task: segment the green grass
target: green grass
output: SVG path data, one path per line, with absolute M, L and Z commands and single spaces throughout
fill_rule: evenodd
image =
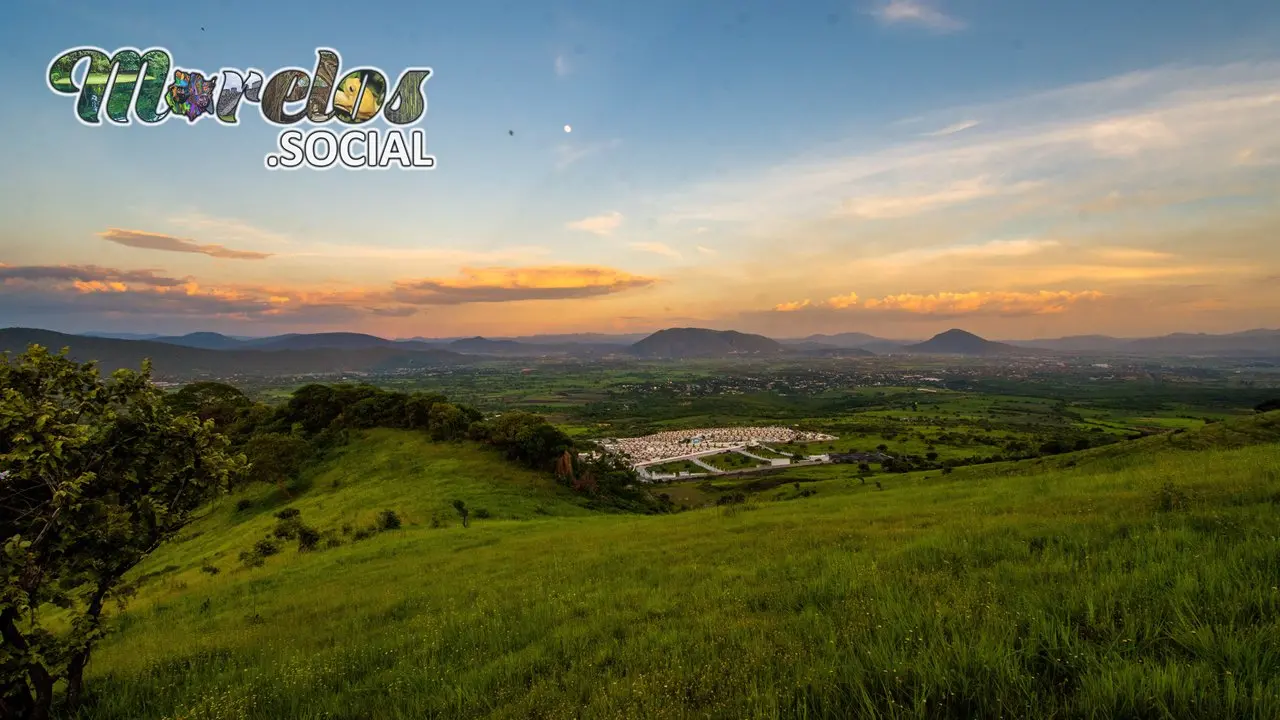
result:
M 664 463 L 657 465 L 649 466 L 649 470 L 654 473 L 665 474 L 673 474 L 683 472 L 694 474 L 705 474 L 709 472 L 706 469 L 688 460 L 680 460 Z
M 726 471 L 732 471 L 745 470 L 763 466 L 766 464 L 740 453 L 730 451 L 698 458 L 703 462 L 718 469 Z
M 525 473 L 495 474 L 499 465 L 476 449 L 407 447 L 394 433 L 376 434 L 316 475 L 312 488 L 294 502 L 308 522 L 334 522 L 391 505 L 416 521 L 357 543 L 313 553 L 284 552 L 257 569 L 227 568 L 216 577 L 183 569 L 217 549 L 247 546 L 260 530 L 219 507 L 192 529 L 191 538 L 162 548 L 144 570 L 177 569 L 149 580 L 97 653 L 90 668 L 93 718 L 524 718 L 528 717 L 903 718 L 1039 717 L 1210 718 L 1280 717 L 1280 414 L 1033 461 L 891 477 L 880 491 L 824 468 L 812 498 L 781 488 L 786 499 L 662 516 L 586 515 L 575 499 Z M 420 519 L 463 492 L 507 519 L 434 529 Z M 326 489 L 325 479 L 351 476 L 350 484 Z M 536 505 L 563 516 L 551 518 L 532 512 Z

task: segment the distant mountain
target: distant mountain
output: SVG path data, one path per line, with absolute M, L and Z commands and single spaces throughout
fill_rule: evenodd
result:
M 1126 354 L 1152 356 L 1171 356 L 1280 357 L 1280 330 L 1259 329 L 1220 335 L 1200 333 L 1176 333 L 1164 336 L 1141 338 L 1120 338 L 1098 335 L 1073 336 L 1056 339 L 1042 339 L 1010 342 L 1016 345 L 1057 351 L 1090 354 Z
M 1261 329 L 1222 335 L 1178 333 L 1160 337 L 1136 339 L 1126 342 L 1121 349 L 1126 352 L 1141 354 L 1168 355 L 1198 355 L 1256 357 L 1280 357 L 1280 330 Z
M 110 338 L 115 339 L 134 339 L 149 340 L 161 337 L 157 334 L 115 333 L 103 332 L 86 332 L 80 334 L 86 337 Z
M 786 353 L 786 348 L 776 341 L 760 335 L 746 334 L 735 331 L 720 331 L 696 328 L 672 328 L 659 331 L 630 346 L 630 353 L 639 357 L 668 359 L 782 355 Z
M 1044 339 L 1008 341 L 1008 343 L 1017 346 L 1065 352 L 1081 352 L 1112 351 L 1120 349 L 1128 340 L 1102 335 L 1080 335 L 1053 339 Z
M 156 377 L 166 379 L 187 379 L 199 377 L 263 377 L 328 373 L 385 371 L 465 363 L 465 358 L 457 353 L 435 349 L 425 350 L 397 347 L 327 348 L 280 350 L 253 349 L 219 350 L 189 347 L 154 341 L 87 337 L 25 328 L 0 329 L 0 352 L 22 353 L 31 344 L 40 344 L 54 351 L 69 348 L 71 357 L 79 361 L 97 361 L 103 371 L 139 367 L 144 359 L 151 359 Z
M 246 346 L 247 341 L 213 332 L 195 332 L 180 336 L 160 336 L 149 339 L 159 342 L 187 347 L 220 350 L 242 348 Z
M 903 350 L 910 353 L 984 356 L 1016 354 L 1028 352 L 1008 344 L 993 342 L 959 329 L 952 329 L 934 336 L 933 338 L 921 343 L 905 346 Z
M 245 347 L 264 350 L 358 349 L 395 346 L 396 342 L 364 333 L 340 332 L 331 333 L 289 334 L 252 340 L 246 343 Z
M 448 343 L 447 347 L 452 351 L 469 354 L 506 355 L 525 352 L 531 354 L 534 350 L 522 343 L 511 340 L 493 340 L 478 336 L 473 338 L 461 339 Z

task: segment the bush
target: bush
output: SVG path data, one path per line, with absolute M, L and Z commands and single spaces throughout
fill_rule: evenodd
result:
M 360 541 L 372 537 L 376 532 L 376 528 L 362 528 L 353 532 L 352 539 L 354 541 Z
M 238 500 L 235 507 L 237 512 L 242 512 L 247 510 L 251 508 L 254 504 L 252 500 L 248 498 L 243 498 Z
M 287 520 L 291 518 L 296 518 L 300 516 L 300 511 L 296 508 L 285 508 L 277 512 L 273 515 L 278 519 L 283 520 Z
M 202 571 L 210 575 L 216 575 L 221 571 L 218 567 L 208 564 L 206 564 L 201 567 L 201 571 Z
M 378 517 L 378 527 L 382 530 L 390 530 L 399 529 L 402 525 L 401 520 L 394 510 L 387 509 L 381 512 Z
M 1186 509 L 1189 499 L 1188 494 L 1171 482 L 1165 482 L 1156 493 L 1156 507 L 1159 512 L 1171 512 Z
M 306 526 L 299 526 L 297 530 L 298 548 L 300 552 L 310 551 L 316 548 L 321 539 L 320 533 L 314 529 Z
M 244 551 L 239 554 L 239 561 L 247 567 L 261 567 L 264 563 L 264 557 L 260 554 L 254 551 Z
M 479 519 L 488 519 L 492 517 L 491 512 L 484 508 L 479 508 L 474 511 L 475 517 Z
M 257 542 L 254 546 L 253 551 L 262 557 L 268 557 L 279 553 L 279 546 L 269 538 L 265 538 Z

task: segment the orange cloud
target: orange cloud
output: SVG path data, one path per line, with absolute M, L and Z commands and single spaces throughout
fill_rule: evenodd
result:
M 0 264 L 0 296 L 13 295 L 38 301 L 46 307 L 58 307 L 70 302 L 73 296 L 94 296 L 94 302 L 104 303 L 102 310 L 143 313 L 251 317 L 260 316 L 297 317 L 320 314 L 331 317 L 337 314 L 404 317 L 416 313 L 424 306 L 570 299 L 603 296 L 654 284 L 657 280 L 603 267 L 564 266 L 463 269 L 457 277 L 405 280 L 383 288 L 365 288 L 337 291 L 325 288 L 291 288 L 228 284 L 208 287 L 190 278 L 168 278 L 149 271 L 124 271 L 93 266 L 35 266 L 17 267 Z
M 894 310 L 919 314 L 961 314 L 985 312 L 997 312 L 1007 314 L 1049 314 L 1062 312 L 1077 302 L 1098 299 L 1104 295 L 1097 291 L 1044 291 L 1035 292 L 976 291 L 960 293 L 948 292 L 933 294 L 901 294 L 867 299 L 861 303 L 865 309 L 880 311 Z M 790 312 L 808 308 L 820 308 L 842 310 L 857 306 L 859 299 L 857 294 L 852 292 L 845 295 L 835 296 L 815 306 L 807 300 L 778 304 L 773 309 L 778 312 Z
M 1043 290 L 1035 293 L 1013 292 L 979 292 L 923 294 L 902 294 L 889 296 L 879 299 L 868 299 L 864 304 L 866 308 L 874 310 L 898 310 L 921 314 L 961 314 L 992 311 L 1014 314 L 1050 314 L 1063 312 L 1071 305 L 1083 300 L 1092 300 L 1101 297 L 1102 293 L 1095 291 L 1084 291 L 1080 292 Z
M 191 240 L 168 235 L 128 229 L 110 228 L 98 235 L 110 242 L 129 247 L 174 252 L 202 254 L 217 258 L 230 259 L 245 259 L 256 260 L 271 257 L 269 253 L 231 249 L 217 244 L 199 244 Z
M 792 312 L 812 306 L 810 300 L 806 299 L 801 301 L 783 303 L 775 306 L 774 310 L 778 312 Z

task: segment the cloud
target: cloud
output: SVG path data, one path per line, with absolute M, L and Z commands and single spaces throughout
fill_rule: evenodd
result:
M 1096 248 L 1091 253 L 1101 259 L 1117 262 L 1136 261 L 1153 261 L 1168 260 L 1176 257 L 1171 253 L 1147 249 L 1131 248 L 1120 248 Z
M 939 260 L 960 258 L 983 259 L 1002 257 L 1024 257 L 1036 254 L 1059 246 L 1060 242 L 1050 239 L 1012 239 L 1008 240 L 995 240 L 977 244 L 968 244 L 906 250 L 867 261 L 875 265 L 888 266 L 914 266 Z
M 999 196 L 1022 193 L 1037 187 L 1037 182 L 1024 182 L 1007 185 L 994 184 L 987 177 L 978 177 L 952 183 L 945 187 L 914 194 L 891 196 L 869 196 L 856 198 L 847 202 L 844 209 L 845 214 L 871 219 L 889 219 L 913 216 L 951 206 Z
M 872 14 L 885 24 L 907 24 L 918 25 L 940 33 L 954 32 L 965 28 L 967 23 L 943 13 L 926 0 L 888 0 L 872 10 Z
M 556 169 L 562 171 L 582 160 L 618 147 L 622 141 L 618 139 L 586 143 L 562 143 L 556 147 L 555 151 L 557 156 Z
M 572 70 L 571 64 L 567 56 L 562 53 L 558 53 L 554 59 L 554 71 L 557 76 L 563 77 L 569 74 Z
M 1102 297 L 1102 293 L 1095 291 L 1084 291 L 1080 292 L 1043 290 L 1035 293 L 1006 291 L 922 294 L 903 294 L 887 296 L 879 299 L 868 299 L 864 304 L 868 310 L 899 310 L 919 314 L 935 314 L 956 315 L 993 312 L 1004 315 L 1036 315 L 1061 313 L 1073 304 Z
M 956 123 L 935 131 L 923 134 L 924 137 L 943 137 L 956 134 L 978 126 L 981 122 L 973 120 Z
M 198 244 L 191 240 L 168 235 L 127 229 L 110 228 L 98 235 L 111 242 L 128 247 L 175 252 L 202 254 L 217 258 L 257 260 L 271 257 L 270 253 L 230 249 L 216 244 Z
M 582 298 L 607 295 L 652 285 L 657 281 L 653 278 L 643 277 L 608 268 L 568 266 L 550 266 L 534 268 L 507 268 L 463 269 L 460 277 L 445 279 L 438 278 L 399 282 L 392 296 L 396 301 L 416 305 L 440 305 Z
M 1058 210 L 1075 195 L 1094 194 L 1099 186 L 1143 194 L 1180 186 L 1182 192 L 1214 193 L 1227 180 L 1242 180 L 1244 173 L 1266 171 L 1267 165 L 1240 164 L 1242 147 L 1258 158 L 1280 157 L 1280 136 L 1273 130 L 1280 122 L 1280 61 L 1213 66 L 1156 68 L 982 105 L 942 108 L 919 121 L 948 130 L 961 118 L 982 124 L 971 131 L 919 137 L 886 146 L 865 146 L 855 135 L 842 147 L 829 147 L 773 165 L 733 167 L 725 176 L 705 180 L 654 199 L 653 204 L 666 208 L 666 223 L 739 223 L 783 236 L 798 223 L 813 223 L 843 209 L 845 217 L 904 217 L 924 211 L 938 211 L 1009 193 L 1024 194 L 1027 206 L 1037 200 L 1040 212 Z
M 774 310 L 778 312 L 792 312 L 806 308 L 811 307 L 811 302 L 807 299 L 799 301 L 782 303 L 775 306 Z
M 858 294 L 851 292 L 845 295 L 831 297 L 826 302 L 826 306 L 836 309 L 843 309 L 855 306 L 858 301 Z
M 1093 290 L 1075 292 L 1063 290 L 1057 291 L 1042 290 L 1038 292 L 989 291 L 947 292 L 932 294 L 918 294 L 906 293 L 866 299 L 860 305 L 867 311 L 898 311 L 916 314 L 953 316 L 971 314 L 1038 315 L 1062 313 L 1075 303 L 1099 299 L 1104 294 Z M 858 294 L 852 293 L 836 296 L 816 305 L 807 300 L 779 304 L 774 307 L 775 312 L 792 312 L 806 308 L 837 310 L 845 310 L 859 305 Z
M 570 229 L 584 231 L 604 237 L 613 234 L 623 222 L 624 216 L 615 210 L 603 214 L 568 223 L 567 227 Z
M 132 271 L 90 266 L 0 266 L 0 306 L 38 313 L 73 312 L 84 316 L 111 313 L 162 316 L 294 320 L 301 322 L 341 319 L 358 320 L 362 316 L 405 317 L 431 306 L 569 299 L 602 296 L 653 285 L 657 280 L 609 268 L 572 266 L 463 269 L 457 277 L 403 280 L 383 287 L 334 290 L 330 288 L 284 287 L 231 284 L 204 284 L 192 278 L 170 278 L 148 270 Z
M 68 283 L 91 283 L 139 285 L 151 287 L 174 287 L 187 283 L 190 279 L 180 279 L 157 275 L 154 270 L 142 270 L 126 271 L 90 265 L 26 266 L 13 266 L 0 263 L 0 284 L 7 284 L 11 281 L 41 282 L 46 281 Z
M 699 245 L 695 247 L 699 253 L 705 256 L 714 256 L 718 254 L 716 250 L 703 246 Z
M 657 242 L 636 242 L 629 244 L 631 248 L 645 252 L 656 254 L 676 259 L 682 258 L 681 253 L 665 244 Z

